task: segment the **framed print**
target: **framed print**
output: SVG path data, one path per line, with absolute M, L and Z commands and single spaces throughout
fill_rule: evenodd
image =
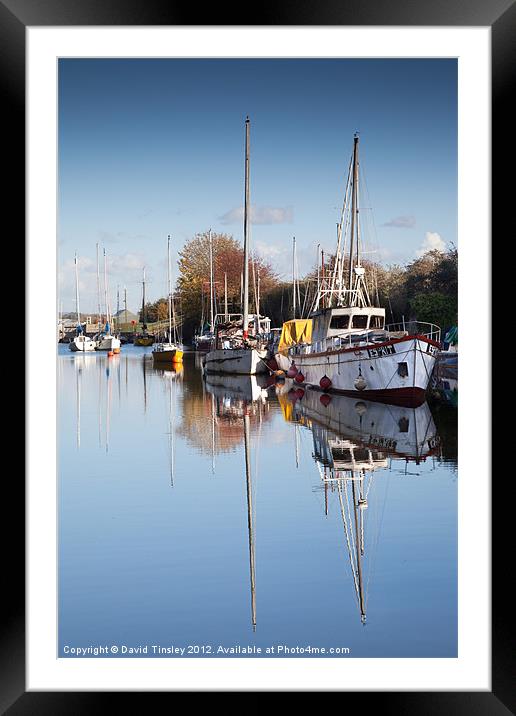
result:
M 342 691 L 377 700 L 392 711 L 506 713 L 511 706 L 508 628 L 498 525 L 507 521 L 508 505 L 491 486 L 490 373 L 492 341 L 477 341 L 479 323 L 490 333 L 490 215 L 499 216 L 509 188 L 499 177 L 513 145 L 505 103 L 513 75 L 515 6 L 508 2 L 464 10 L 452 2 L 442 14 L 428 7 L 368 7 L 366 16 L 322 6 L 311 16 L 278 10 L 264 24 L 192 25 L 187 16 L 151 3 L 145 9 L 24 4 L 2 3 L 2 79 L 9 108 L 9 147 L 13 152 L 8 205 L 26 212 L 27 319 L 23 346 L 27 367 L 27 475 L 25 496 L 19 483 L 9 485 L 18 530 L 8 543 L 25 546 L 9 566 L 12 604 L 2 639 L 2 706 L 8 713 L 90 711 L 122 692 L 185 691 Z M 459 322 L 461 327 L 461 399 L 456 390 Z

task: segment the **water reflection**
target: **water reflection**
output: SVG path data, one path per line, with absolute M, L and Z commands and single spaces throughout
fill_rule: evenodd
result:
M 389 458 L 396 457 L 418 464 L 437 451 L 439 440 L 431 412 L 426 403 L 416 408 L 393 406 L 336 395 L 331 396 L 315 391 L 298 392 L 298 388 L 287 391 L 280 387 L 278 391 L 285 419 L 307 427 L 313 435 L 313 458 L 317 467 L 324 495 L 325 515 L 329 513 L 329 497 L 335 497 L 342 522 L 344 538 L 355 595 L 362 625 L 366 623 L 367 591 L 380 537 L 381 514 L 385 509 L 385 499 L 380 508 L 373 490 L 375 473 L 389 468 Z M 368 519 L 371 498 L 374 498 L 374 516 Z M 367 554 L 365 545 L 372 554 Z M 296 442 L 296 464 L 298 459 Z
M 432 412 L 427 404 L 412 409 L 273 384 L 262 376 L 203 376 L 192 355 L 178 368 L 155 367 L 146 352 L 127 349 L 116 356 L 65 353 L 60 359 L 60 563 L 62 611 L 59 643 L 95 639 L 116 641 L 129 633 L 140 640 L 157 639 L 164 624 L 175 639 L 246 639 L 260 645 L 280 638 L 317 643 L 353 638 L 359 656 L 454 654 L 455 488 L 450 479 L 456 468 L 456 424 L 443 407 Z M 413 622 L 405 628 L 407 617 L 399 603 L 410 593 Z M 428 600 L 428 578 L 447 598 Z M 313 609 L 321 600 L 336 607 L 336 611 Z M 95 626 L 105 611 L 104 631 L 97 634 Z M 432 570 L 434 555 L 439 555 L 439 569 Z M 368 636 L 363 642 L 352 625 Z M 144 585 L 159 583 L 159 593 Z M 89 458 L 77 461 L 77 450 Z M 90 451 L 103 451 L 100 460 Z M 102 543 L 102 556 L 94 550 Z M 353 599 L 357 609 L 345 605 Z
M 251 457 L 251 421 L 258 426 L 257 442 L 260 443 L 260 429 L 266 412 L 266 404 L 268 396 L 267 381 L 261 376 L 217 376 L 213 375 L 206 378 L 206 390 L 211 396 L 213 436 L 212 443 L 214 451 L 215 441 L 215 425 L 219 435 L 219 446 L 224 449 L 242 439 L 243 434 L 246 490 L 249 560 L 251 603 L 251 620 L 253 631 L 256 632 L 256 579 L 255 558 L 253 481 Z

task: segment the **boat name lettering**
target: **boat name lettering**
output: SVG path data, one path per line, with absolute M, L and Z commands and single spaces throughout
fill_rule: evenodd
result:
M 374 358 L 380 357 L 382 356 L 394 354 L 396 351 L 394 345 L 384 345 L 386 346 L 381 346 L 374 348 L 368 348 L 367 351 L 369 357 Z
M 369 444 L 373 445 L 376 447 L 380 447 L 385 448 L 391 450 L 396 450 L 397 441 L 393 439 L 379 436 L 370 435 Z
M 428 343 L 426 348 L 426 352 L 431 355 L 435 355 L 437 353 L 438 349 L 437 347 L 429 343 Z

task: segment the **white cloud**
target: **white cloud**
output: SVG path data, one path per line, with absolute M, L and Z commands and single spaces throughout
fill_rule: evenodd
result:
M 117 285 L 121 287 L 128 286 L 132 303 L 138 303 L 134 296 L 138 294 L 142 275 L 142 268 L 147 265 L 144 254 L 132 253 L 120 255 L 107 253 L 107 265 L 108 283 L 111 303 L 114 307 Z M 80 302 L 84 311 L 94 311 L 97 304 L 97 265 L 96 258 L 84 257 L 78 257 L 78 263 Z M 70 259 L 61 264 L 58 274 L 59 292 L 60 298 L 63 302 L 65 311 L 71 310 L 71 306 L 75 305 L 75 266 L 74 259 Z M 104 303 L 104 258 L 101 250 L 100 261 L 101 299 Z M 147 271 L 147 279 L 152 283 L 152 266 Z
M 252 206 L 250 212 L 250 223 L 257 225 L 265 225 L 287 223 L 291 223 L 293 219 L 293 212 L 292 207 L 288 207 Z M 237 207 L 227 212 L 222 216 L 218 218 L 222 224 L 234 224 L 243 222 L 244 212 L 244 207 Z
M 418 258 L 422 256 L 429 251 L 436 250 L 442 252 L 446 251 L 446 246 L 445 242 L 437 232 L 426 232 L 424 240 L 420 248 L 416 251 L 416 255 Z
M 409 228 L 413 228 L 416 224 L 416 220 L 414 216 L 410 215 L 405 215 L 403 216 L 399 216 L 392 219 L 382 225 L 386 227 Z

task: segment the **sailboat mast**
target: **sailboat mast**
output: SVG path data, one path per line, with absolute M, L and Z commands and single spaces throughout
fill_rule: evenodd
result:
M 352 196 L 351 221 L 350 238 L 349 270 L 348 285 L 348 289 L 352 291 L 353 279 L 353 264 L 354 242 L 355 229 L 357 206 L 357 194 L 358 172 L 358 144 L 359 138 L 356 133 L 354 137 L 353 160 L 353 173 Z M 352 299 L 350 293 L 350 302 Z
M 293 318 L 296 319 L 296 278 L 295 269 L 296 247 L 296 240 L 293 236 L 293 242 L 292 265 L 292 273 L 293 295 Z
M 77 254 L 76 252 L 74 261 L 75 263 L 76 285 L 76 304 L 77 320 L 77 324 L 80 325 L 80 316 L 79 295 L 79 291 L 78 268 L 78 261 Z
M 104 288 L 105 296 L 106 318 L 106 322 L 110 324 L 110 314 L 108 300 L 108 296 L 107 273 L 107 264 L 106 251 L 104 248 L 103 252 L 104 256 Z
M 253 517 L 251 472 L 250 449 L 250 421 L 246 406 L 246 412 L 244 416 L 244 437 L 245 457 L 246 479 L 247 502 L 248 520 L 249 552 L 250 566 L 251 600 L 251 614 L 253 630 L 256 631 L 256 605 L 255 582 L 255 553 L 254 540 Z
M 259 328 L 260 324 L 260 276 L 259 269 L 257 269 L 257 290 L 256 307 L 258 326 Z
M 227 285 L 227 274 L 225 271 L 224 278 L 224 297 L 225 317 L 225 321 L 229 320 L 228 319 L 228 306 Z
M 249 212 L 250 208 L 249 204 L 250 194 L 249 180 L 250 168 L 250 121 L 248 116 L 245 123 L 245 191 L 244 214 L 244 248 L 243 271 L 243 335 L 244 341 L 248 336 L 248 312 L 249 290 L 249 269 L 248 265 L 249 245 Z
M 317 257 L 316 261 L 317 267 L 317 294 L 315 307 L 316 311 L 319 307 L 320 295 L 320 264 L 319 260 L 320 254 L 320 244 L 318 244 L 317 247 Z
M 214 331 L 214 287 L 213 264 L 213 252 L 212 231 L 210 227 L 209 234 L 209 245 L 210 267 L 210 330 L 212 334 Z
M 146 330 L 145 303 L 145 267 L 143 267 L 143 273 L 142 286 L 143 290 L 142 297 L 142 317 L 143 329 Z
M 168 342 L 171 343 L 172 327 L 172 323 L 171 288 L 171 282 L 170 251 L 170 244 L 171 238 L 168 234 L 167 249 L 167 271 L 168 293 L 168 313 L 169 325 Z
M 99 332 L 102 324 L 101 303 L 101 297 L 100 274 L 100 269 L 99 248 L 99 244 L 97 241 L 96 247 L 97 269 L 97 291 L 98 307 L 98 320 Z
M 351 480 L 352 487 L 352 491 L 355 527 L 356 543 L 356 557 L 358 577 L 358 587 L 359 605 L 362 623 L 365 623 L 366 616 L 365 609 L 365 604 L 363 586 L 362 563 L 362 553 L 360 541 L 360 533 L 358 523 L 358 515 L 356 489 L 355 484 L 356 480 Z

